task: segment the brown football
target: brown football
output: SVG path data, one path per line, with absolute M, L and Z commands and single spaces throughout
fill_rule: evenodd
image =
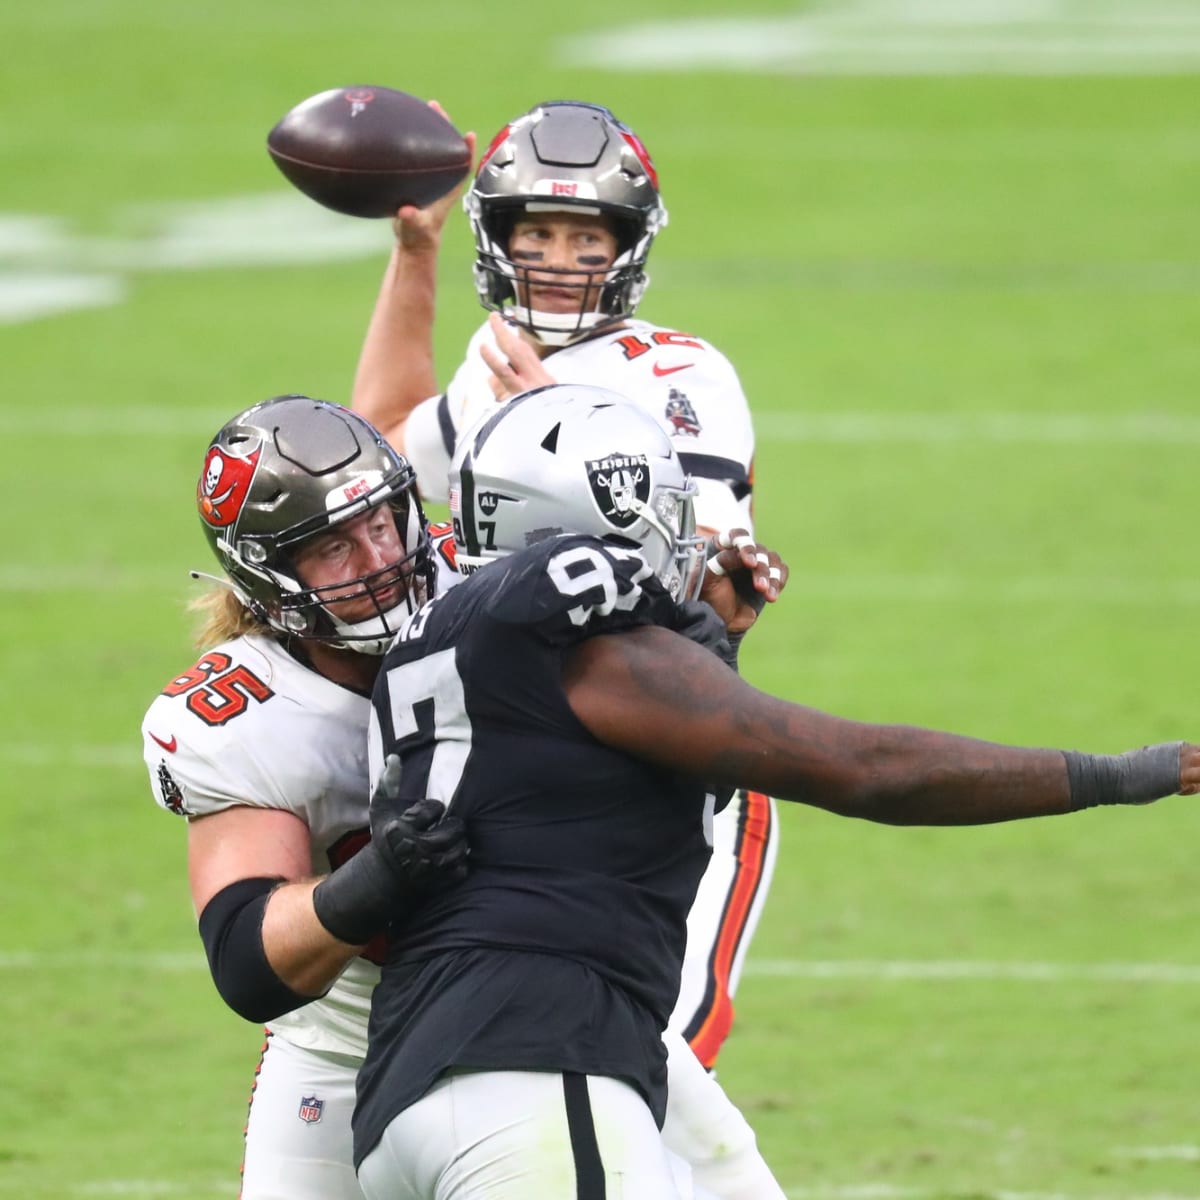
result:
M 323 206 L 346 215 L 371 218 L 391 217 L 403 205 L 425 206 L 452 190 L 466 175 L 471 165 L 468 145 L 454 126 L 424 101 L 408 93 L 380 86 L 358 86 L 330 89 L 306 99 L 286 113 L 267 135 L 267 151 L 282 173 L 300 191 Z

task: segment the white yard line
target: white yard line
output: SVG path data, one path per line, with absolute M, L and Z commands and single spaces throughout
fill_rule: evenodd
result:
M 923 411 L 791 411 L 755 407 L 754 418 L 759 442 L 951 445 L 1151 445 L 1166 448 L 1200 443 L 1200 418 L 1175 412 L 1103 413 L 984 411 L 975 413 Z M 221 414 L 205 409 L 173 408 L 167 404 L 154 406 L 118 406 L 98 408 L 65 408 L 56 410 L 56 436 L 108 439 L 191 437 L 211 434 Z M 19 406 L 0 409 L 0 436 L 44 438 L 45 424 L 41 414 Z M 677 443 L 686 451 L 686 442 Z
M 1190 986 L 1200 984 L 1200 964 L 1107 962 L 1101 963 L 1021 962 L 973 960 L 924 961 L 761 959 L 749 959 L 743 973 L 748 977 L 788 978 L 815 981 L 851 979 L 884 982 L 936 982 L 971 981 L 1033 983 L 1115 983 Z M 208 969 L 204 955 L 198 948 L 195 952 L 62 953 L 0 949 L 0 972 L 133 969 L 169 973 Z M 1161 1147 L 1154 1150 L 1129 1148 L 1121 1153 L 1167 1158 L 1188 1158 L 1200 1156 L 1195 1147 Z
M 815 443 L 953 445 L 1147 445 L 1200 444 L 1200 418 L 1172 413 L 1074 413 L 989 411 L 970 413 L 848 411 L 840 412 L 807 412 L 754 409 L 754 421 L 759 442 Z
M 1192 73 L 1200 69 L 1200 14 L 1194 6 L 1166 0 L 829 0 L 795 15 L 655 21 L 616 29 L 598 29 L 562 40 L 557 57 L 571 65 L 620 70 L 763 72 L 876 76 L 899 75 L 1032 75 Z
M 750 959 L 743 970 L 746 976 L 815 980 L 852 979 L 882 981 L 941 982 L 954 981 L 1071 982 L 1200 984 L 1200 965 L 1161 963 L 1076 963 L 949 960 L 935 961 Z

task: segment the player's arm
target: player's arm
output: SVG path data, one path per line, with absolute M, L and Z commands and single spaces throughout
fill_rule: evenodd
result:
M 423 800 L 381 823 L 365 847 L 331 874 L 312 879 L 310 836 L 304 821 L 288 811 L 239 806 L 192 820 L 189 825 L 189 873 L 192 895 L 214 982 L 228 1005 L 250 1021 L 267 1021 L 324 994 L 347 963 L 421 892 L 463 878 L 467 851 L 463 825 L 435 801 Z M 394 768 L 385 771 L 379 788 L 386 798 L 398 780 L 398 759 Z
M 348 961 L 362 948 L 339 941 L 320 924 L 313 908 L 312 893 L 318 881 L 311 878 L 311 846 L 308 826 L 295 814 L 281 809 L 235 807 L 189 820 L 188 859 L 191 892 L 217 986 L 228 1003 L 248 1019 L 265 1020 L 324 993 Z M 262 960 L 237 972 L 248 992 L 259 991 L 259 1001 L 238 992 L 239 978 L 223 979 L 234 965 L 223 966 L 224 959 L 258 958 L 253 927 L 240 935 L 237 925 L 244 920 L 252 926 L 257 918 Z M 255 988 L 253 980 L 265 967 L 276 977 L 277 988 L 268 977 Z M 288 1006 L 271 1013 L 277 1002 Z M 248 946 L 237 948 L 244 935 Z M 288 991 L 296 1001 L 290 1005 Z
M 393 221 L 395 241 L 376 302 L 356 370 L 351 407 L 370 421 L 397 450 L 404 452 L 404 429 L 412 409 L 438 391 L 434 362 L 433 341 L 438 259 L 445 219 L 461 197 L 462 185 L 424 209 L 409 206 L 401 207 Z M 475 146 L 474 132 L 464 135 L 473 159 Z
M 748 787 L 845 815 L 893 824 L 964 825 L 1055 814 L 1103 803 L 1140 803 L 1174 793 L 1200 791 L 1200 746 L 1172 743 L 1115 756 L 1080 755 L 1052 749 L 1018 748 L 919 728 L 858 723 L 778 699 L 753 689 L 706 651 L 662 627 L 648 626 L 622 633 L 592 637 L 572 649 L 564 667 L 564 686 L 574 714 L 601 741 L 646 760 L 716 782 Z

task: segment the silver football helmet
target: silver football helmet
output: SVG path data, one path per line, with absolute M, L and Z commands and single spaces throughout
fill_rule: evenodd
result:
M 432 594 L 434 571 L 425 521 L 411 465 L 388 445 L 368 422 L 343 406 L 289 394 L 264 401 L 235 416 L 220 429 L 208 447 L 197 487 L 197 503 L 204 531 L 239 600 L 261 620 L 279 632 L 369 654 L 383 654 L 404 617 Z M 373 573 L 322 586 L 307 587 L 296 572 L 295 555 L 307 540 L 385 504 L 392 515 L 403 551 L 401 557 Z M 371 599 L 374 614 L 348 624 L 326 605 Z
M 660 196 L 656 169 L 640 139 L 605 107 L 577 101 L 549 101 L 535 107 L 500 130 L 482 156 L 473 185 L 463 200 L 476 240 L 475 283 L 483 307 L 503 312 L 547 345 L 561 345 L 633 315 L 648 283 L 644 268 L 652 242 L 669 218 Z M 610 217 L 618 242 L 618 256 L 608 271 L 594 273 L 591 285 L 578 285 L 581 309 L 575 313 L 549 313 L 532 310 L 523 303 L 520 294 L 530 269 L 510 259 L 507 245 L 515 220 L 522 214 L 565 210 Z M 596 306 L 589 306 L 588 295 L 598 289 L 600 294 Z
M 449 504 L 455 531 L 458 569 L 464 574 L 535 543 L 564 534 L 591 534 L 638 551 L 675 599 L 694 599 L 702 582 L 704 541 L 696 536 L 693 509 L 695 486 L 685 473 L 668 436 L 648 413 L 618 393 L 592 386 L 565 384 L 542 387 L 516 397 L 461 438 L 450 468 Z

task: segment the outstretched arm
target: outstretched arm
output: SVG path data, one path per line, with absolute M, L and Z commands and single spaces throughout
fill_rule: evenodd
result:
M 1062 750 L 1012 747 L 920 728 L 856 722 L 778 699 L 753 689 L 708 652 L 666 629 L 654 626 L 588 639 L 573 650 L 564 669 L 564 685 L 573 711 L 598 740 L 652 762 L 716 782 L 747 787 L 845 815 L 891 824 L 967 825 L 1062 813 L 1100 801 Z M 1182 744 L 1166 772 L 1161 767 L 1174 748 L 1161 748 L 1150 765 L 1135 760 L 1132 784 L 1152 794 L 1131 797 L 1142 800 L 1200 789 L 1200 747 Z M 1122 769 L 1120 758 L 1084 756 L 1085 766 L 1094 766 L 1105 780 Z
M 412 409 L 439 390 L 434 365 L 432 336 L 435 307 L 438 257 L 446 216 L 459 201 L 462 185 L 423 210 L 409 205 L 400 209 L 393 220 L 395 241 L 357 365 L 351 407 L 369 420 L 398 451 L 404 451 L 404 428 Z M 475 133 L 465 135 L 473 160 L 475 147 Z M 445 115 L 436 101 L 430 106 Z

